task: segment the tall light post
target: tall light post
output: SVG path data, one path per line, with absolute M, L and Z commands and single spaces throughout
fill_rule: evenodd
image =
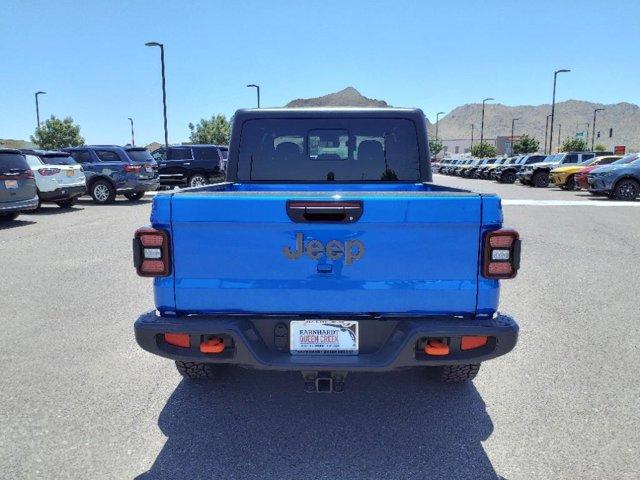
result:
M 551 114 L 548 114 L 546 118 L 545 136 L 544 153 L 544 154 L 551 153 L 550 150 L 551 150 L 549 147 L 549 152 L 547 152 L 547 144 L 548 132 L 549 120 L 551 116 Z
M 46 94 L 46 92 L 42 91 L 36 91 L 35 94 L 36 113 L 37 119 L 37 126 L 36 130 L 37 132 L 40 128 L 40 122 L 39 107 L 38 96 L 42 94 Z
M 148 42 L 144 44 L 149 47 L 159 47 L 161 54 L 161 69 L 162 81 L 163 103 L 164 132 L 165 142 L 165 147 L 168 148 L 168 140 L 167 117 L 166 94 L 165 64 L 164 49 L 164 44 L 157 42 Z
M 596 118 L 597 112 L 606 110 L 603 108 L 596 108 L 595 110 L 594 108 L 593 125 L 592 138 L 591 147 L 591 151 L 595 150 L 594 149 L 595 134 L 596 128 Z
M 555 70 L 554 75 L 553 96 L 552 100 L 551 121 L 550 126 L 549 149 L 549 153 L 551 153 L 553 142 L 553 133 L 555 113 L 555 105 L 556 89 L 557 75 L 560 73 L 567 73 L 571 71 L 568 69 Z
M 482 102 L 482 107 L 481 128 L 481 133 L 480 144 L 481 152 L 482 154 L 483 144 L 483 137 L 484 121 L 485 107 L 485 103 L 488 101 L 492 101 L 495 99 L 493 98 L 485 98 Z
M 131 134 L 131 145 L 134 146 L 135 146 L 134 132 L 134 123 L 132 118 L 130 117 L 128 117 L 129 122 L 130 120 Z
M 558 124 L 558 152 L 560 152 L 561 140 L 561 124 Z
M 518 118 L 514 118 L 512 119 L 511 138 L 511 148 L 510 155 L 513 156 L 514 134 L 514 126 L 516 121 L 521 120 Z
M 446 113 L 444 112 L 438 112 L 436 116 L 436 128 L 435 139 L 437 142 L 438 138 L 438 133 L 439 117 L 440 115 Z
M 472 153 L 474 137 L 474 125 L 472 122 L 471 127 L 471 148 L 470 153 Z
M 257 96 L 257 108 L 260 108 L 260 86 L 256 84 L 250 84 L 246 86 L 250 88 L 256 88 Z

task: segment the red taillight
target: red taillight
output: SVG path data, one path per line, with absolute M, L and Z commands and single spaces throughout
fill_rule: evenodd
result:
M 463 336 L 461 339 L 460 350 L 469 350 L 479 348 L 485 346 L 488 342 L 488 336 Z
M 165 342 L 171 345 L 184 348 L 190 348 L 190 338 L 189 334 L 183 333 L 165 333 L 164 338 Z
M 125 164 L 124 167 L 124 171 L 130 173 L 137 173 L 141 172 L 143 167 L 139 165 L 135 165 Z
M 28 179 L 33 179 L 35 178 L 34 174 L 32 170 L 26 170 L 23 175 L 23 178 Z
M 483 262 L 483 276 L 487 278 L 503 279 L 514 278 L 519 268 L 520 260 L 520 241 L 518 232 L 511 230 L 496 230 L 486 234 L 484 245 Z
M 60 173 L 61 170 L 58 168 L 42 168 L 37 170 L 40 175 L 46 176 L 49 176 L 54 175 Z M 30 173 L 33 175 L 33 172 Z
M 134 262 L 138 275 L 145 277 L 156 277 L 167 276 L 170 272 L 170 263 L 169 240 L 168 233 L 162 230 L 146 227 L 137 230 L 133 239 Z

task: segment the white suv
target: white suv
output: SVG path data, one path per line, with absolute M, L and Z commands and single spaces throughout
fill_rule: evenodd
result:
M 53 202 L 63 208 L 70 208 L 75 204 L 78 198 L 86 192 L 86 179 L 81 166 L 66 152 L 31 150 L 22 150 L 26 160 L 34 174 L 39 200 L 39 207 L 41 202 Z

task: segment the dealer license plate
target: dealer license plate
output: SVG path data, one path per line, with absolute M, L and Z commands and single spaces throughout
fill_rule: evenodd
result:
M 290 321 L 290 354 L 323 354 L 346 355 L 357 355 L 359 350 L 359 330 L 357 321 L 329 320 Z
M 18 184 L 17 180 L 6 180 L 4 181 L 6 189 L 16 189 L 18 188 Z

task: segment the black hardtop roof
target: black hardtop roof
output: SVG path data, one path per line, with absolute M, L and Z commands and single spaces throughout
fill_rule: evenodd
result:
M 180 144 L 178 145 L 169 145 L 169 148 L 191 148 L 208 147 L 212 147 L 224 149 L 228 149 L 228 146 L 224 145 L 210 144 Z M 164 148 L 166 147 L 162 146 L 158 148 Z
M 234 122 L 238 120 L 246 120 L 252 118 L 333 118 L 339 117 L 348 118 L 407 118 L 424 120 L 424 114 L 421 109 L 413 108 L 369 108 L 347 107 L 314 107 L 312 108 L 275 108 L 243 109 L 237 110 L 234 116 Z

